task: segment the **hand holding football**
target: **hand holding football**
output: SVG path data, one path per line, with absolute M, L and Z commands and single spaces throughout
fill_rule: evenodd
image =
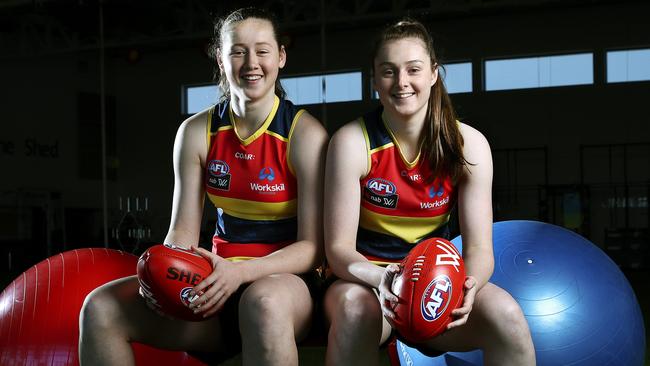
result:
M 445 239 L 437 238 L 431 238 L 423 241 L 413 248 L 400 264 L 402 271 L 395 275 L 392 285 L 392 291 L 400 300 L 394 307 L 395 317 L 392 322 L 399 334 L 408 342 L 419 343 L 434 337 L 445 331 L 447 325 L 452 321 L 451 311 L 462 305 L 464 291 L 463 286 L 465 279 L 464 263 L 460 254 L 453 244 Z
M 151 246 L 138 260 L 137 271 L 140 287 L 140 293 L 147 301 L 148 305 L 156 311 L 174 318 L 192 321 L 204 320 L 201 314 L 195 314 L 188 306 L 193 299 L 189 299 L 189 292 L 200 282 L 212 272 L 212 267 L 208 260 L 190 250 L 170 244 Z

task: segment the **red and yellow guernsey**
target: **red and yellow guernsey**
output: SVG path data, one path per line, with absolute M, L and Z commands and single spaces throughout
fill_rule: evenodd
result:
M 218 217 L 215 234 L 213 238 L 213 251 L 225 258 L 236 260 L 264 256 L 296 240 L 297 224 L 296 216 L 297 206 L 297 181 L 289 157 L 290 142 L 294 128 L 304 110 L 299 110 L 289 101 L 276 97 L 271 112 L 258 130 L 246 139 L 240 138 L 234 123 L 234 117 L 229 101 L 222 102 L 211 109 L 208 114 L 207 132 L 208 152 L 206 161 L 205 186 L 210 201 L 217 207 Z
M 365 177 L 360 180 L 361 198 L 359 227 L 357 237 L 357 250 L 375 263 L 382 264 L 400 261 L 414 245 L 429 237 L 449 237 L 448 224 L 451 210 L 456 202 L 456 191 L 450 177 L 436 177 L 430 180 L 431 170 L 424 158 L 420 158 L 420 153 L 411 163 L 403 156 L 396 138 L 386 123 L 383 114 L 383 107 L 376 110 L 365 115 L 360 121 L 366 142 L 369 172 Z

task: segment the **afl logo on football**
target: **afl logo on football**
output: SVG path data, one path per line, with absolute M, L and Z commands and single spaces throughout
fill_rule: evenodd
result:
M 396 189 L 395 185 L 391 182 L 382 178 L 372 178 L 367 183 L 367 188 L 375 194 L 381 196 L 388 196 L 396 194 Z
M 192 289 L 192 287 L 184 287 L 180 292 L 180 299 L 183 304 L 187 306 L 191 303 L 190 299 L 189 294 Z
M 432 322 L 436 320 L 444 313 L 448 306 L 452 295 L 452 284 L 450 278 L 445 275 L 439 275 L 430 282 L 423 293 L 421 301 L 421 312 L 424 319 L 429 322 Z
M 209 162 L 208 169 L 209 173 L 213 176 L 217 177 L 221 177 L 226 176 L 229 172 L 229 167 L 227 163 L 223 161 L 219 160 L 213 160 Z

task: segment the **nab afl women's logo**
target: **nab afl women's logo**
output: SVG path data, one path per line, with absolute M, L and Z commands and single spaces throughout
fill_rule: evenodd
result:
M 389 209 L 394 209 L 397 207 L 398 197 L 394 183 L 382 178 L 371 178 L 366 184 L 364 188 L 363 197 L 367 202 L 377 206 Z
M 209 176 L 207 176 L 207 183 L 210 187 L 221 190 L 228 191 L 230 186 L 231 176 L 229 173 L 230 169 L 227 163 L 223 161 L 219 160 L 211 160 L 208 165 L 207 169 L 209 172 Z
M 450 278 L 445 275 L 440 275 L 433 279 L 426 288 L 421 299 L 421 313 L 424 319 L 428 322 L 432 322 L 436 320 L 444 313 L 448 306 L 452 295 L 452 284 Z
M 373 178 L 368 181 L 367 186 L 372 192 L 380 196 L 387 196 L 396 194 L 396 189 L 395 185 L 391 182 L 382 178 Z
M 212 160 L 209 164 L 209 169 L 210 174 L 216 177 L 222 177 L 228 174 L 229 172 L 229 168 L 228 164 L 220 160 Z

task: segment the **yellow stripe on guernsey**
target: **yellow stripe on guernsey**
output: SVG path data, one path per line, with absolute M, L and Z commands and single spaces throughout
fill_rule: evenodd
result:
M 294 217 L 297 209 L 297 204 L 296 199 L 283 202 L 261 202 L 217 196 L 208 193 L 210 200 L 218 207 L 222 209 L 227 214 L 238 218 L 252 220 L 279 220 Z
M 397 263 L 401 262 L 399 260 L 387 262 L 389 261 L 387 261 L 369 260 L 369 262 L 382 267 L 385 267 L 391 264 Z
M 251 135 L 247 139 L 242 139 L 236 127 L 236 123 L 233 122 L 237 120 L 236 119 L 231 107 L 229 109 L 230 119 L 233 123 L 235 133 L 237 137 L 244 146 L 248 145 L 254 141 L 261 135 L 267 131 L 269 125 L 270 125 L 274 118 L 278 109 L 280 101 L 278 97 L 275 95 L 273 107 L 271 111 L 261 126 Z
M 282 138 L 287 142 L 286 156 L 288 167 L 290 172 L 295 176 L 297 176 L 290 158 L 291 154 L 291 139 L 297 122 L 305 111 L 306 110 L 302 109 L 297 112 L 292 121 L 289 133 L 286 139 Z M 274 133 L 273 136 L 282 137 L 279 135 Z
M 382 215 L 366 209 L 362 205 L 359 225 L 365 229 L 389 235 L 398 237 L 410 243 L 415 243 L 438 228 L 449 220 L 449 213 L 433 217 L 409 217 Z
M 227 260 L 231 262 L 239 262 L 254 259 L 256 259 L 256 257 L 240 256 L 236 256 L 238 257 L 234 257 L 224 258 Z

